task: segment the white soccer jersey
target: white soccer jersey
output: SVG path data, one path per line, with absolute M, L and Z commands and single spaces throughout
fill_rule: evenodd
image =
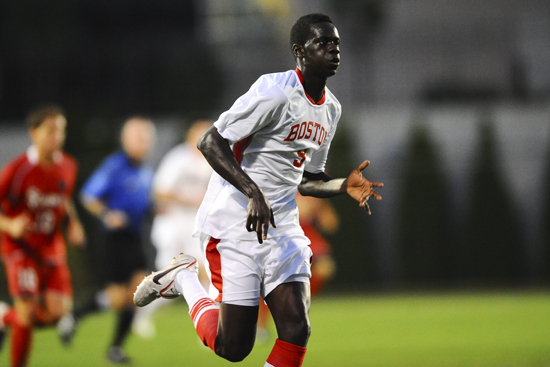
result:
M 155 174 L 153 185 L 153 191 L 174 194 L 190 203 L 196 202 L 195 205 L 182 205 L 171 201 L 162 206 L 162 211 L 156 215 L 153 222 L 151 236 L 154 244 L 157 248 L 172 249 L 176 256 L 181 252 L 189 253 L 196 257 L 197 251 L 188 250 L 192 247 L 200 248 L 197 240 L 192 238 L 193 228 L 195 219 L 200 201 L 205 194 L 210 177 L 212 173 L 212 169 L 205 159 L 196 148 L 182 143 L 173 148 L 163 157 Z
M 166 154 L 162 159 L 156 172 L 153 184 L 153 192 L 167 192 L 176 194 L 179 197 L 184 198 L 191 202 L 204 196 L 210 177 L 212 173 L 212 169 L 198 150 L 194 147 L 189 146 L 185 143 L 181 143 L 170 150 Z M 168 215 L 181 215 L 188 213 L 193 214 L 193 222 L 196 209 L 192 205 L 184 207 L 175 203 L 169 203 L 165 209 Z
M 341 112 L 340 103 L 326 87 L 323 99 L 316 104 L 307 96 L 303 87 L 301 74 L 298 69 L 281 73 L 267 74 L 260 77 L 243 96 L 238 99 L 228 111 L 224 112 L 214 124 L 221 136 L 229 141 L 237 158 L 243 169 L 262 190 L 268 199 L 273 209 L 276 228 L 270 227 L 267 236 L 275 238 L 283 235 L 304 234 L 299 225 L 298 214 L 295 198 L 304 170 L 313 173 L 324 172 L 328 152 Z M 257 234 L 246 230 L 245 226 L 247 215 L 248 198 L 214 171 L 208 189 L 197 216 L 195 227 L 195 235 L 202 233 L 221 239 L 227 238 L 257 241 Z

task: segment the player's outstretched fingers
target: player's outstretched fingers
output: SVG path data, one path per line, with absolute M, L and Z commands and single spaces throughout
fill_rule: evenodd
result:
M 368 198 L 364 200 L 363 203 L 364 208 L 368 215 L 371 215 L 372 214 L 370 208 L 370 206 L 368 204 Z
M 370 182 L 370 186 L 373 187 L 378 187 L 380 188 L 384 187 L 384 184 L 380 182 L 378 182 L 368 181 Z
M 381 194 L 380 196 L 377 192 L 373 191 L 372 192 L 371 196 L 375 197 L 376 200 L 381 201 L 382 199 Z M 384 186 L 380 186 L 378 187 L 382 187 Z
M 368 160 L 366 160 L 360 164 L 357 169 L 360 174 L 361 174 L 361 173 L 370 163 L 370 161 Z

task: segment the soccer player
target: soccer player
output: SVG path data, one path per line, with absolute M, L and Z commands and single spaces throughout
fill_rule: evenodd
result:
M 153 146 L 155 137 L 155 129 L 153 124 L 148 118 L 134 117 L 127 120 L 122 127 L 121 136 L 122 151 L 117 152 L 106 158 L 99 168 L 95 171 L 85 184 L 81 193 L 82 201 L 86 209 L 99 220 L 104 237 L 102 263 L 102 273 L 107 284 L 106 289 L 76 311 L 74 316 L 78 320 L 89 313 L 104 309 L 113 309 L 117 311 L 117 321 L 113 340 L 107 352 L 107 359 L 112 362 L 122 364 L 128 363 L 130 359 L 124 352 L 122 347 L 130 332 L 135 311 L 135 306 L 132 301 L 133 290 L 146 273 L 146 259 L 141 239 L 142 226 L 151 206 L 150 193 L 154 172 L 152 168 L 143 163 Z
M 66 259 L 66 251 L 63 230 L 67 228 L 67 240 L 74 245 L 84 245 L 85 235 L 74 206 L 72 195 L 77 173 L 77 162 L 62 151 L 67 123 L 63 111 L 57 106 L 51 105 L 32 111 L 27 119 L 32 144 L 29 149 L 6 164 L 0 173 L 0 206 L 1 255 L 6 269 L 9 290 L 14 304 L 12 308 L 1 307 L 0 318 L 0 334 L 9 326 L 11 333 L 11 366 L 25 366 L 30 352 L 33 327 L 51 325 L 70 313 L 72 306 L 72 290 L 70 274 Z
M 199 240 L 192 237 L 195 218 L 199 207 L 205 194 L 208 183 L 212 173 L 212 169 L 196 146 L 199 139 L 212 123 L 206 120 L 197 120 L 191 124 L 184 141 L 171 149 L 162 159 L 156 171 L 152 190 L 156 205 L 156 214 L 152 225 L 151 236 L 152 242 L 157 251 L 155 265 L 157 269 L 161 269 L 181 253 L 189 254 L 199 260 L 199 276 L 204 287 L 208 289 L 209 279 L 203 267 L 204 262 Z M 154 336 L 155 328 L 151 320 L 153 313 L 164 303 L 160 300 L 147 307 L 138 309 L 133 324 L 132 330 L 137 334 L 146 338 Z
M 360 172 L 370 163 L 366 160 L 346 178 L 335 179 L 324 173 L 326 159 L 341 113 L 341 106 L 326 86 L 327 78 L 336 74 L 340 62 L 339 33 L 329 17 L 322 14 L 310 14 L 300 18 L 292 28 L 290 41 L 297 68 L 286 72 L 263 75 L 214 124 L 199 141 L 198 146 L 214 170 L 207 193 L 197 215 L 196 228 L 205 249 L 212 282 L 211 297 L 202 289 L 196 274 L 196 259 L 182 254 L 167 267 L 146 277 L 135 291 L 134 302 L 139 306 L 147 305 L 158 297 L 171 298 L 182 294 L 190 308 L 190 314 L 200 339 L 219 356 L 230 361 L 241 361 L 249 354 L 254 345 L 260 295 L 266 301 L 274 320 L 278 337 L 265 366 L 301 366 L 310 334 L 308 314 L 310 305 L 310 290 L 309 285 L 311 252 L 308 241 L 299 225 L 295 197 L 297 189 L 305 196 L 328 197 L 346 192 L 368 211 L 367 200 L 370 196 L 382 199 L 372 188 L 384 185 L 366 180 Z

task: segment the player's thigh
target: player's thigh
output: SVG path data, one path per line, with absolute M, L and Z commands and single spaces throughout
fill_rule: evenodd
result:
M 276 327 L 279 339 L 297 345 L 306 346 L 309 338 L 310 330 L 310 325 L 308 316 L 311 302 L 309 283 L 303 282 L 290 282 L 281 284 L 274 289 L 265 299 L 270 310 Z
M 66 263 L 61 263 L 44 270 L 43 274 L 44 284 L 45 304 L 48 312 L 53 316 L 57 318 L 68 312 L 72 305 L 73 292 L 69 267 Z

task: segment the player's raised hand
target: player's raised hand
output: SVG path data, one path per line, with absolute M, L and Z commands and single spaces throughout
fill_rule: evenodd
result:
M 259 196 L 249 198 L 249 202 L 247 208 L 247 214 L 246 229 L 250 232 L 256 232 L 259 243 L 263 243 L 263 240 L 267 239 L 267 235 L 270 223 L 276 229 L 273 212 L 268 200 L 261 192 Z
M 362 171 L 371 163 L 367 160 L 362 163 L 354 170 L 350 174 L 347 179 L 347 193 L 356 200 L 358 201 L 360 206 L 365 208 L 365 209 L 370 216 L 371 214 L 370 208 L 367 201 L 370 196 L 374 196 L 379 202 L 382 198 L 378 193 L 373 190 L 373 187 L 382 187 L 385 185 L 382 183 L 369 181 L 362 176 Z

